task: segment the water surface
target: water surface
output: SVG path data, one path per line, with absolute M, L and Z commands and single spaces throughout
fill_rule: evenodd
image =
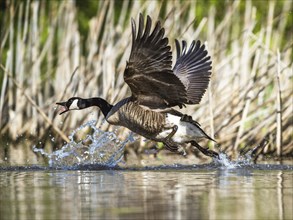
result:
M 203 165 L 190 167 L 178 166 L 141 168 L 137 169 L 125 169 L 115 168 L 99 170 L 87 167 L 70 170 L 57 170 L 38 167 L 1 167 L 0 172 L 0 220 L 17 219 L 275 219 L 292 219 L 293 195 L 293 166 L 276 165 L 272 166 L 259 165 L 234 169 L 227 169 L 213 165 Z
M 176 164 L 152 167 L 130 167 L 125 163 L 122 167 L 125 144 L 134 140 L 131 133 L 125 140 L 120 140 L 115 133 L 103 131 L 95 127 L 95 121 L 90 121 L 73 131 L 69 137 L 70 142 L 53 152 L 48 152 L 34 145 L 29 148 L 29 154 L 20 154 L 11 148 L 0 164 L 0 220 L 27 219 L 140 219 L 271 219 L 292 219 L 293 213 L 293 165 L 287 165 L 269 164 L 265 165 L 253 163 L 253 150 L 232 161 L 222 151 L 219 158 L 210 164 L 194 165 L 184 165 Z M 77 133 L 84 129 L 93 131 L 83 139 L 73 138 Z M 48 163 L 40 163 L 36 158 L 37 154 Z M 37 165 L 15 166 L 21 163 Z M 17 162 L 19 155 L 23 155 L 20 162 Z

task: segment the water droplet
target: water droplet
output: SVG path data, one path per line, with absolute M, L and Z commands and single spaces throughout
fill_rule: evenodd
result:
M 107 166 L 116 166 L 123 158 L 123 154 L 125 146 L 128 141 L 129 137 L 127 137 L 125 141 L 120 141 L 118 137 L 113 132 L 103 131 L 96 127 L 96 120 L 91 120 L 73 130 L 69 136 L 70 142 L 68 143 L 64 142 L 64 145 L 58 150 L 50 154 L 46 153 L 43 149 L 33 147 L 33 151 L 40 153 L 48 158 L 48 162 L 50 167 L 67 167 L 79 165 L 84 165 L 91 164 Z M 77 139 L 79 136 L 76 135 L 77 132 L 83 129 L 83 133 L 85 128 L 91 128 L 86 130 L 89 132 L 82 138 L 80 142 L 75 142 L 73 138 Z M 55 138 L 50 133 L 51 141 L 55 142 Z M 89 143 L 88 141 L 92 141 Z

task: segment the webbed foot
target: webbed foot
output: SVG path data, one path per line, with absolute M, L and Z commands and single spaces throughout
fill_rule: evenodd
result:
M 164 144 L 166 148 L 167 149 L 172 152 L 182 154 L 180 155 L 186 156 L 186 153 L 183 147 L 179 146 L 175 143 L 171 141 L 167 142 L 164 142 Z

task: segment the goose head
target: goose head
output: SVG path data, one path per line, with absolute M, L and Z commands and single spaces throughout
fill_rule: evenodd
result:
M 71 110 L 79 110 L 87 107 L 85 101 L 84 103 L 84 99 L 77 97 L 73 97 L 64 102 L 58 102 L 55 104 L 62 106 L 61 110 L 60 115 Z

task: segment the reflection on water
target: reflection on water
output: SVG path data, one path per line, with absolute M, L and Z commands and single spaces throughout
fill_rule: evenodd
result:
M 229 170 L 225 169 L 199 169 L 197 170 L 167 170 L 153 171 L 149 170 L 137 171 L 122 170 L 82 171 L 55 171 L 51 170 L 43 171 L 0 171 L 0 219 L 139 219 L 292 219 L 293 195 L 293 189 L 292 170 L 264 170 L 242 169 Z

